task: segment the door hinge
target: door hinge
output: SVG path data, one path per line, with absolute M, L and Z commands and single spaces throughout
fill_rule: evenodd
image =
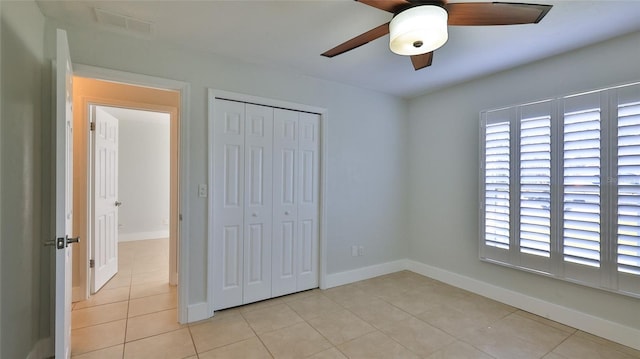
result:
M 94 268 L 95 266 L 95 261 L 94 259 L 90 259 L 89 264 L 89 268 Z
M 95 131 L 95 122 L 90 122 L 90 131 Z

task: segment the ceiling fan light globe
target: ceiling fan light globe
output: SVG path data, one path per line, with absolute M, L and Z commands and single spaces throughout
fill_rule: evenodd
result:
M 410 8 L 396 15 L 391 21 L 389 25 L 390 37 L 390 50 L 396 54 L 409 56 L 422 54 L 430 52 L 444 45 L 448 39 L 447 25 L 448 19 L 447 11 L 442 7 L 435 5 L 423 5 Z

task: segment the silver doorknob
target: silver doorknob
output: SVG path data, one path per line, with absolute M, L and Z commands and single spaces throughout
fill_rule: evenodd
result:
M 45 246 L 54 246 L 58 249 L 63 249 L 72 243 L 77 243 L 80 241 L 80 237 L 71 238 L 68 236 L 64 236 L 66 237 L 61 237 L 57 238 L 54 240 L 48 240 L 43 242 L 44 247 Z
M 118 201 L 115 201 L 115 206 L 118 207 L 122 205 L 122 202 Z
M 291 213 L 289 211 L 284 211 L 286 212 L 283 214 L 288 215 Z

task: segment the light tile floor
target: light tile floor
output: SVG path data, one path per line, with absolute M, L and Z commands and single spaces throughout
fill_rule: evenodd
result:
M 167 254 L 155 240 L 147 244 L 135 242 L 121 244 L 120 253 L 132 261 L 123 261 L 123 270 L 98 294 L 89 301 L 74 305 L 72 348 L 74 358 L 186 358 L 190 359 L 239 358 L 364 358 L 427 358 L 431 359 L 466 358 L 623 359 L 640 358 L 640 351 L 614 343 L 575 329 L 407 271 L 400 272 L 323 291 L 313 290 L 217 312 L 213 318 L 185 326 L 176 323 L 175 289 L 168 286 L 154 266 L 162 263 L 155 256 Z

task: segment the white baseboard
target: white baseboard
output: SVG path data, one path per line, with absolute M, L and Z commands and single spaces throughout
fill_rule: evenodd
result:
M 407 268 L 406 260 L 396 260 L 398 261 L 388 262 L 347 271 L 336 273 L 326 275 L 326 284 L 325 289 L 326 289 L 367 279 L 404 270 Z
M 39 340 L 28 355 L 26 359 L 39 359 L 53 357 L 54 353 L 54 350 L 51 338 L 44 338 Z
M 406 269 L 414 272 L 446 283 L 478 294 L 535 314 L 618 343 L 640 350 L 640 330 L 572 309 L 548 302 L 468 277 L 444 270 L 411 260 L 406 260 Z
M 209 314 L 208 305 L 206 301 L 187 306 L 187 322 L 190 323 L 210 318 L 212 314 Z
M 124 242 L 140 240 L 154 239 L 169 238 L 169 230 L 164 230 L 162 231 L 139 232 L 129 233 L 118 233 L 118 242 Z

